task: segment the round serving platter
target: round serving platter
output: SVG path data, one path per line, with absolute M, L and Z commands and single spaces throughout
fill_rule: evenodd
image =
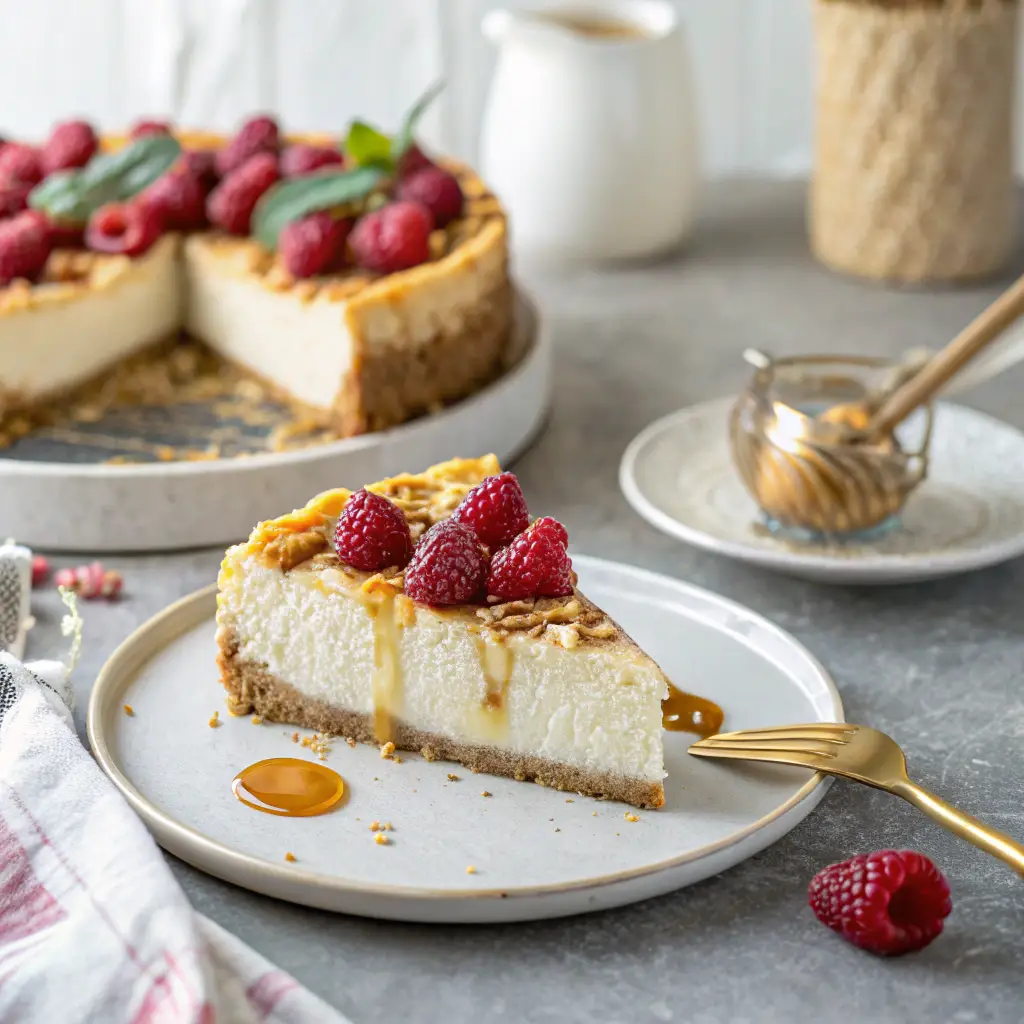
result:
M 90 445 L 86 433 L 74 445 L 50 443 L 45 436 L 34 442 L 29 459 L 10 451 L 0 456 L 0 535 L 43 550 L 104 552 L 165 551 L 232 543 L 247 536 L 256 521 L 304 504 L 313 494 L 337 486 L 355 486 L 459 456 L 472 457 L 493 452 L 505 463 L 524 450 L 543 425 L 550 399 L 551 344 L 546 327 L 532 302 L 519 292 L 508 369 L 499 379 L 469 398 L 397 428 L 293 450 L 210 460 L 117 464 L 101 461 L 111 453 Z M 183 427 L 159 412 L 149 417 L 133 415 L 134 428 L 149 433 L 148 443 L 158 443 L 168 430 Z M 201 409 L 180 414 L 186 418 L 214 414 Z
M 246 765 L 274 756 L 313 756 L 292 740 L 293 728 L 226 715 L 215 662 L 215 590 L 210 587 L 178 602 L 135 632 L 112 656 L 95 683 L 88 711 L 88 738 L 99 763 L 166 850 L 204 871 L 262 894 L 325 909 L 388 919 L 431 922 L 500 922 L 557 917 L 620 906 L 673 891 L 728 869 L 779 839 L 810 813 L 824 795 L 827 780 L 806 771 L 778 766 L 729 764 L 688 756 L 689 735 L 666 732 L 666 805 L 658 811 L 636 811 L 618 802 L 604 802 L 403 754 L 401 763 L 382 759 L 375 746 L 334 741 L 326 762 L 346 779 L 347 799 L 335 810 L 319 817 L 287 818 L 263 814 L 241 805 L 232 795 L 231 778 Z M 751 610 L 670 578 L 599 559 L 573 556 L 582 589 L 624 626 L 677 685 L 721 704 L 729 730 L 806 721 L 843 721 L 842 702 L 826 671 L 796 640 Z M 392 823 L 388 845 L 378 845 L 369 825 L 375 820 Z M 221 727 L 209 728 L 210 716 L 221 710 Z

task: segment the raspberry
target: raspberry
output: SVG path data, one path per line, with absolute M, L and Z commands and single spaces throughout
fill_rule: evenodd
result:
M 88 600 L 103 598 L 109 600 L 117 599 L 123 587 L 123 577 L 115 570 L 108 570 L 98 561 L 87 565 L 59 570 L 54 577 L 55 586 L 66 588 L 76 593 L 81 597 Z
M 320 211 L 286 225 L 279 237 L 278 248 L 285 267 L 295 278 L 308 278 L 339 268 L 344 262 L 345 244 L 352 225 L 351 219 L 335 220 L 328 211 Z
M 186 151 L 182 156 L 182 163 L 186 169 L 202 183 L 207 190 L 212 189 L 219 180 L 216 164 L 216 157 L 214 152 L 209 150 Z
M 91 125 L 83 121 L 68 121 L 55 126 L 42 149 L 41 156 L 42 166 L 45 176 L 60 170 L 84 167 L 98 151 L 98 139 Z
M 7 143 L 0 151 L 0 179 L 15 179 L 33 184 L 37 184 L 43 177 L 43 168 L 39 150 L 33 147 L 18 143 Z
M 436 166 L 428 166 L 401 179 L 397 187 L 396 194 L 399 200 L 419 202 L 430 210 L 433 216 L 435 227 L 441 228 L 462 215 L 464 204 L 464 197 L 458 181 L 452 174 Z
M 232 234 L 245 235 L 249 233 L 251 216 L 259 199 L 278 179 L 277 158 L 273 154 L 263 153 L 255 156 L 225 178 L 210 194 L 207 201 L 207 214 L 211 223 Z
M 282 176 L 288 178 L 304 175 L 325 167 L 341 165 L 345 162 L 340 152 L 332 148 L 301 143 L 297 143 L 285 148 L 281 155 L 280 163 Z
M 134 140 L 148 136 L 159 135 L 167 135 L 171 134 L 171 127 L 170 122 L 152 119 L 145 119 L 135 122 L 131 128 L 129 134 L 131 139 Z
M 166 229 L 185 231 L 198 229 L 206 225 L 206 190 L 199 178 L 185 167 L 164 174 L 141 193 L 140 200 L 156 212 Z
M 945 919 L 951 911 L 950 890 L 945 878 L 931 860 L 918 852 L 883 850 L 831 865 L 816 874 L 809 885 L 809 904 L 819 920 L 858 947 L 883 956 L 894 956 L 924 948 L 941 933 Z
M 82 248 L 84 244 L 84 229 L 77 224 L 55 222 L 44 217 L 45 222 L 49 232 L 51 242 L 53 249 L 62 248 Z
M 32 556 L 31 569 L 31 586 L 36 587 L 42 585 L 49 578 L 50 572 L 50 566 L 47 559 L 43 556 L 38 554 Z
M 433 166 L 432 162 L 423 152 L 417 144 L 413 143 L 402 157 L 399 163 L 398 172 L 400 177 L 405 177 L 427 167 Z
M 257 154 L 277 154 L 279 147 L 279 131 L 275 120 L 267 116 L 257 116 L 245 122 L 235 137 L 222 149 L 216 153 L 217 170 L 220 175 L 225 176 L 238 169 Z
M 10 219 L 0 223 L 0 285 L 5 285 L 17 278 L 33 280 L 42 272 L 52 248 L 52 241 L 44 218 L 35 211 L 25 211 Z
M 506 545 L 529 526 L 529 515 L 525 498 L 515 475 L 508 472 L 487 478 L 468 492 L 451 517 L 473 530 L 481 542 L 493 550 Z
M 430 258 L 429 236 L 433 226 L 430 212 L 421 204 L 413 202 L 393 202 L 380 209 L 365 215 L 357 221 L 350 238 L 350 245 L 359 267 L 385 274 L 409 268 L 425 262 Z
M 409 527 L 401 510 L 386 498 L 363 489 L 352 495 L 346 504 L 338 520 L 334 535 L 334 547 L 341 561 L 358 569 L 376 571 L 390 567 L 404 568 L 409 561 L 413 548 Z
M 0 218 L 10 217 L 27 209 L 28 196 L 35 186 L 33 184 L 15 179 L 0 180 Z
M 549 525 L 531 527 L 514 539 L 509 546 L 498 551 L 492 560 L 487 583 L 487 594 L 504 600 L 517 600 L 535 597 L 557 597 L 570 596 L 573 592 L 572 565 L 557 527 L 562 525 L 553 520 L 548 520 Z
M 564 547 L 568 547 L 568 534 L 566 529 L 563 524 L 551 517 L 541 517 L 533 523 L 531 529 L 535 531 L 542 531 L 548 534 Z
M 111 203 L 99 208 L 90 216 L 85 233 L 85 241 L 88 248 L 99 252 L 137 256 L 147 251 L 160 237 L 163 227 L 159 213 L 144 202 Z
M 449 517 L 431 527 L 417 545 L 405 574 L 405 592 L 408 597 L 423 603 L 441 606 L 459 604 L 478 598 L 487 575 L 487 560 L 478 540 L 472 530 Z

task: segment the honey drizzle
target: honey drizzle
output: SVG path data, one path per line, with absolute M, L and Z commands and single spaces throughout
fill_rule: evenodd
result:
M 396 602 L 394 593 L 383 591 L 366 605 L 373 624 L 375 673 L 373 683 L 374 725 L 374 738 L 380 743 L 392 742 L 394 738 L 394 720 L 399 708 L 402 687 Z
M 487 691 L 483 703 L 484 708 L 493 712 L 507 711 L 506 704 L 506 693 L 513 669 L 514 656 L 510 648 L 499 638 L 490 641 L 478 636 L 476 642 L 484 677 L 487 684 Z
M 668 731 L 679 731 L 693 733 L 703 738 L 720 732 L 724 719 L 724 712 L 718 705 L 704 698 L 681 691 L 670 683 L 668 697 L 662 703 L 663 728 Z
M 244 768 L 232 779 L 232 792 L 239 801 L 248 807 L 269 814 L 292 817 L 314 816 L 326 813 L 340 801 L 345 792 L 345 782 L 339 774 L 324 765 L 296 758 L 280 757 L 259 761 Z M 252 801 L 243 795 L 243 791 L 252 796 Z

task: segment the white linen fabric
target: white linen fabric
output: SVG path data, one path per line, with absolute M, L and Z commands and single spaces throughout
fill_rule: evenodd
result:
M 193 910 L 146 829 L 80 743 L 73 727 L 67 666 L 57 662 L 22 663 L 11 650 L 20 650 L 26 623 L 31 558 L 26 549 L 8 544 L 0 546 L 0 652 L 0 1024 L 251 1024 L 264 1021 L 284 1024 L 344 1024 L 344 1018 L 226 931 Z

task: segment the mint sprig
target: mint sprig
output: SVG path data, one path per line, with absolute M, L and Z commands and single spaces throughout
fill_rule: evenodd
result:
M 272 251 L 276 249 L 280 233 L 287 224 L 315 212 L 360 202 L 371 194 L 386 177 L 379 167 L 366 166 L 344 171 L 323 171 L 277 183 L 260 198 L 252 217 L 252 234 L 263 246 Z
M 416 102 L 407 113 L 400 128 L 392 138 L 365 122 L 355 120 L 350 127 L 344 147 L 348 157 L 361 166 L 375 166 L 391 174 L 395 173 L 402 159 L 414 143 L 415 131 L 420 120 L 425 112 L 444 88 L 444 81 L 439 81 L 431 86 Z
M 107 203 L 127 200 L 138 194 L 164 174 L 177 160 L 181 153 L 181 144 L 169 135 L 154 135 L 140 138 L 116 152 L 95 156 L 84 168 L 57 172 L 49 176 L 29 194 L 29 206 L 45 213 L 51 220 L 71 225 L 84 225 L 94 211 Z

